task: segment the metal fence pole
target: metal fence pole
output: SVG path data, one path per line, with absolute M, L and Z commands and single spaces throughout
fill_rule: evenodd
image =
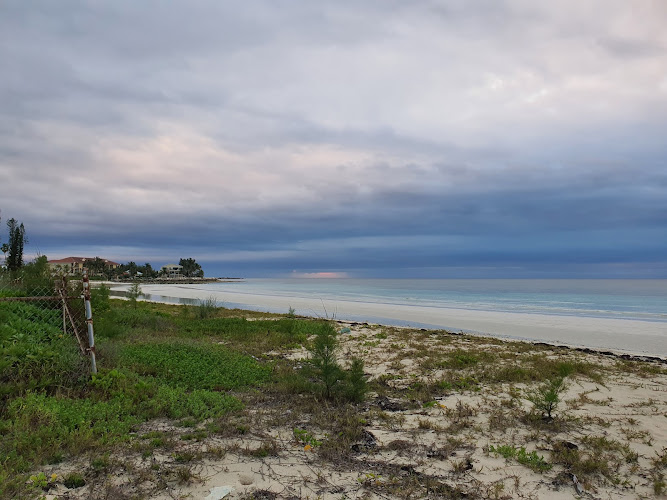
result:
M 83 268 L 83 295 L 85 306 L 86 321 L 88 330 L 89 350 L 91 358 L 91 373 L 95 374 L 97 373 L 93 326 L 92 312 L 90 300 L 91 296 L 90 285 L 87 268 Z

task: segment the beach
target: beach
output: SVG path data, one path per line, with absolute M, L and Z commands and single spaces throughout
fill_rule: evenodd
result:
M 222 288 L 185 285 L 145 285 L 141 288 L 146 295 L 146 299 L 171 303 L 195 303 L 199 300 L 214 299 L 222 306 L 278 313 L 286 313 L 291 307 L 297 314 L 305 316 L 394 325 L 444 329 L 450 331 L 484 334 L 512 339 L 533 341 L 633 354 L 667 358 L 667 323 L 663 321 L 608 317 L 485 310 L 469 308 L 443 307 L 436 304 L 422 305 L 417 301 L 410 304 L 388 302 L 376 299 L 340 297 L 332 298 L 295 292 L 291 295 L 272 293 L 270 289 L 256 294 L 240 285 L 229 285 Z M 130 285 L 113 285 L 112 292 L 125 291 Z
M 619 343 L 618 351 L 575 347 L 590 344 L 591 333 L 605 334 L 622 324 L 647 331 L 646 321 L 450 309 L 441 311 L 431 308 L 312 298 L 224 291 L 212 300 L 211 291 L 182 286 L 144 285 L 146 303 L 132 305 L 116 300 L 117 320 L 134 326 L 109 348 L 100 343 L 101 363 L 141 344 L 148 354 L 165 346 L 201 346 L 200 355 L 216 349 L 240 353 L 271 369 L 271 380 L 260 386 L 224 392 L 239 398 L 243 406 L 225 415 L 206 419 L 152 418 L 133 428 L 128 446 L 116 446 L 100 467 L 86 454 L 39 469 L 56 479 L 86 469 L 86 486 L 70 490 L 58 479 L 44 498 L 147 498 L 158 500 L 194 498 L 207 500 L 320 498 L 325 499 L 453 498 L 483 499 L 664 498 L 667 490 L 667 363 L 658 356 Z M 347 371 L 356 359 L 363 361 L 363 375 L 368 391 L 359 401 L 324 396 L 310 370 L 318 325 L 330 324 L 336 332 L 335 359 Z M 356 317 L 396 318 L 398 323 L 446 320 L 512 334 L 485 335 L 461 333 L 458 328 L 434 329 L 339 319 L 348 312 Z M 568 327 L 589 338 L 584 344 L 573 334 L 571 347 L 561 338 L 535 342 L 534 331 L 557 333 Z M 254 309 L 278 308 L 283 315 L 230 308 L 235 300 L 254 305 Z M 176 353 L 166 363 L 167 379 L 182 379 Z M 330 317 L 328 322 L 301 318 L 292 310 L 312 310 L 311 316 Z M 254 334 L 234 334 L 241 325 L 254 330 Z M 182 306 L 159 304 L 153 300 L 178 303 L 183 298 Z M 301 340 L 275 342 L 279 335 Z M 524 326 L 528 342 L 515 333 Z M 342 390 L 347 374 L 337 382 Z M 207 307 L 218 301 L 225 308 Z M 159 376 L 154 367 L 145 373 Z M 504 324 L 509 330 L 494 330 Z
M 93 498 L 130 498 L 135 496 L 163 500 L 176 498 L 229 499 L 359 498 L 368 499 L 407 498 L 538 499 L 607 498 L 614 499 L 663 498 L 666 490 L 665 475 L 667 471 L 667 371 L 662 362 L 630 360 L 591 352 L 460 334 L 336 321 L 340 344 L 337 356 L 345 366 L 354 356 L 364 360 L 366 376 L 373 389 L 364 402 L 354 406 L 270 388 L 245 395 L 246 409 L 227 418 L 195 424 L 164 420 L 150 421 L 135 430 L 139 447 L 116 452 L 114 474 L 98 475 L 94 483 L 77 490 L 66 490 L 61 484 L 45 497 L 50 500 L 66 492 L 71 499 Z M 536 409 L 534 377 L 561 377 L 557 401 L 547 416 Z M 305 348 L 291 347 L 265 353 L 266 360 L 282 360 L 297 369 L 307 363 L 311 355 Z M 49 467 L 46 472 L 61 476 L 86 466 L 86 459 Z

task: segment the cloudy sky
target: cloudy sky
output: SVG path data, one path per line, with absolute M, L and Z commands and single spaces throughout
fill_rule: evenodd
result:
M 667 277 L 667 3 L 662 0 L 539 1 L 521 0 L 203 1 L 78 1 L 0 0 L 0 196 L 3 224 L 11 216 L 24 222 L 30 243 L 25 250 L 55 258 L 78 255 L 162 265 L 182 257 L 195 257 L 209 275 L 274 276 L 327 272 L 359 276 L 451 277 Z

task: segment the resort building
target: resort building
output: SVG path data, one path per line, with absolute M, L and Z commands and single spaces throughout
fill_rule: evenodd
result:
M 76 275 L 82 273 L 87 261 L 94 261 L 96 258 L 68 257 L 63 259 L 48 260 L 48 264 L 53 271 L 56 271 L 71 275 Z M 120 264 L 106 259 L 101 259 L 104 263 L 106 269 L 115 269 L 121 266 Z
M 169 264 L 162 267 L 161 270 L 167 277 L 172 278 L 178 278 L 182 277 L 182 272 L 183 266 L 174 264 Z

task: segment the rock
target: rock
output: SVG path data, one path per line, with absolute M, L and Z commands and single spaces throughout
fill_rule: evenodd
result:
M 377 398 L 377 403 L 378 407 L 384 411 L 389 411 L 393 412 L 406 410 L 406 408 L 400 404 L 396 402 L 391 400 L 385 396 Z
M 354 452 L 358 452 L 367 451 L 377 448 L 377 441 L 374 435 L 370 432 L 366 430 L 362 430 L 361 435 L 361 441 L 352 445 L 351 448 Z
M 254 482 L 254 478 L 250 475 L 246 474 L 240 474 L 239 477 L 239 482 L 243 485 L 249 485 L 253 483 Z

